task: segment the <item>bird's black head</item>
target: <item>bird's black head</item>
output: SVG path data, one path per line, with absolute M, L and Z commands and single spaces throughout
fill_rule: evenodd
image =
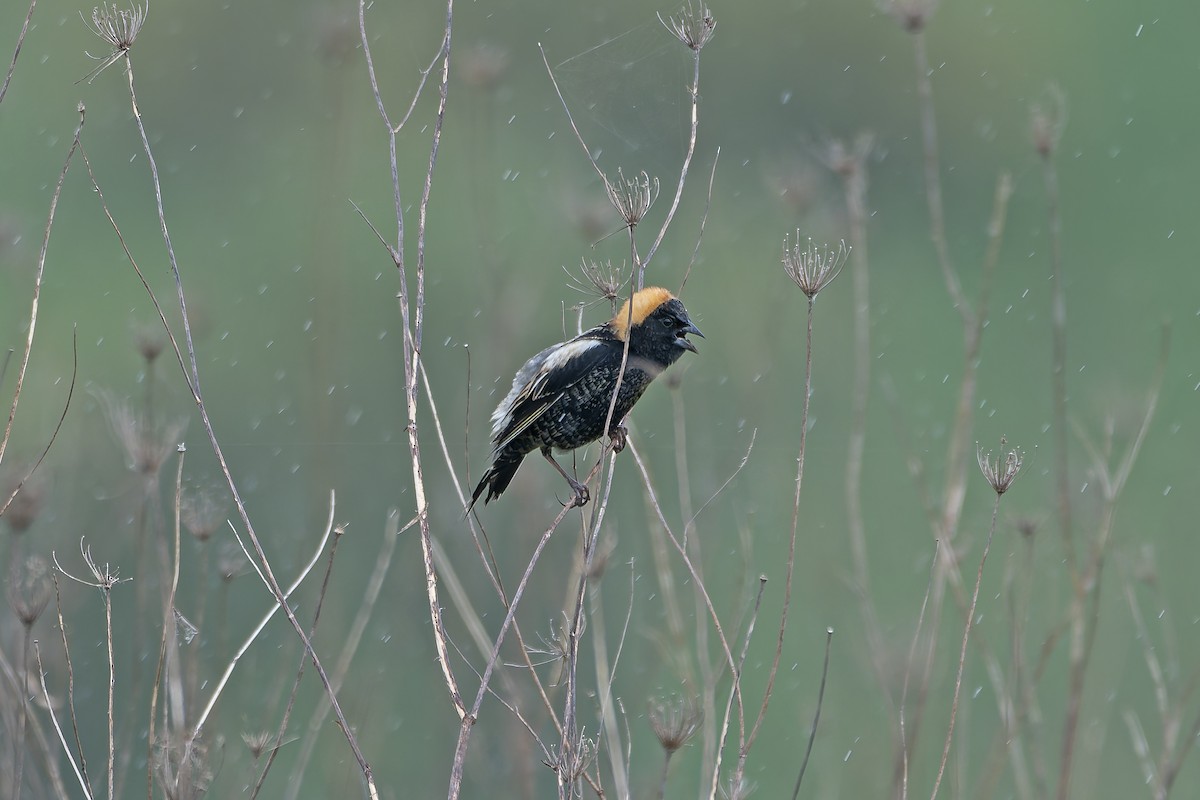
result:
M 648 359 L 665 367 L 677 360 L 684 351 L 698 352 L 694 344 L 687 338 L 687 334 L 703 335 L 690 319 L 682 302 L 666 290 L 658 287 L 650 287 L 636 292 L 632 299 L 632 310 L 628 301 L 618 312 L 611 323 L 618 337 L 623 340 L 628 337 L 631 355 Z

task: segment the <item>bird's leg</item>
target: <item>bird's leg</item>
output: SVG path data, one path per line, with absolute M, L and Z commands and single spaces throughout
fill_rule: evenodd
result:
M 628 428 L 622 423 L 617 423 L 609 430 L 609 436 L 613 453 L 621 453 L 626 446 L 628 437 Z
M 590 493 L 587 487 L 568 474 L 564 468 L 554 459 L 550 448 L 542 448 L 540 453 L 548 460 L 570 485 L 574 493 L 574 504 L 581 507 L 587 504 L 590 498 Z

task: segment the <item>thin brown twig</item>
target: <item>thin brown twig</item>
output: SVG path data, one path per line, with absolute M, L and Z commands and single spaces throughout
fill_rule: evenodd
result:
M 15 416 L 27 371 L 37 326 L 40 297 L 50 236 L 57 207 L 72 157 L 79 146 L 80 137 L 85 121 L 85 109 L 82 103 L 78 106 L 79 121 L 53 193 L 35 270 L 33 294 L 32 293 L 30 316 L 25 342 L 17 373 L 14 391 L 3 436 L 0 440 L 0 463 L 2 463 L 11 437 Z
M 384 526 L 384 539 L 371 574 L 368 578 L 355 616 L 344 641 L 332 674 L 332 684 L 336 693 L 341 690 L 376 605 L 391 564 L 399 538 L 396 528 L 397 514 L 393 513 L 389 517 L 389 523 Z M 328 697 L 323 697 L 314 711 L 310 720 L 307 733 L 291 775 L 286 798 L 298 797 L 304 772 L 331 706 Z
M 242 657 L 248 650 L 268 623 L 280 609 L 280 603 L 277 602 L 271 606 L 232 657 L 215 685 L 208 701 L 192 726 L 192 731 L 186 744 L 189 750 L 200 735 L 230 677 Z M 307 577 L 315 566 L 324 550 L 330 536 L 333 532 L 336 503 L 335 493 L 331 491 L 326 526 L 313 554 L 284 593 L 285 602 Z M 252 561 L 251 565 L 257 570 L 259 566 Z
M 562 509 L 543 533 L 514 592 L 503 622 L 496 636 L 495 643 L 483 673 L 473 705 L 462 718 L 451 773 L 448 795 L 448 800 L 456 800 L 460 795 L 466 754 L 472 729 L 489 686 L 491 676 L 499 659 L 499 652 L 508 629 L 512 624 L 517 608 L 527 586 L 533 570 L 552 534 L 574 507 L 574 503 L 569 501 Z
M 76 324 L 72 330 L 72 372 L 67 396 L 60 416 L 50 437 L 38 458 L 22 479 L 15 486 L 7 499 L 0 508 L 0 517 L 4 516 L 10 506 L 43 462 L 57 438 L 62 428 L 71 405 L 78 375 L 78 328 Z
M 87 790 L 90 794 L 90 778 L 87 771 L 86 757 L 81 740 L 74 699 L 74 681 L 73 662 L 71 658 L 62 606 L 61 589 L 56 572 L 51 571 L 51 576 L 55 589 L 55 597 L 57 620 L 63 648 L 67 671 L 67 705 L 72 727 L 76 749 L 79 754 L 79 767 L 85 784 L 89 787 Z
M 251 794 L 251 800 L 257 797 L 283 744 L 308 659 L 306 653 L 302 653 L 296 669 L 296 673 L 274 740 L 269 749 L 267 760 L 257 778 Z M 334 565 L 337 547 L 345 532 L 345 525 L 334 525 L 335 536 L 333 545 L 330 549 L 320 589 L 317 598 L 309 631 L 310 639 L 314 637 L 319 623 Z M 394 536 L 399 535 L 395 525 L 396 509 L 390 509 L 388 516 L 390 534 Z M 301 771 L 307 762 L 298 761 Z
M 808 766 L 814 743 L 824 697 L 829 666 L 831 646 L 834 631 L 831 626 L 827 630 L 827 636 L 821 682 L 819 687 L 817 704 L 812 723 L 804 757 L 799 772 L 792 796 L 792 800 L 797 800 L 804 775 Z
M 993 509 L 991 523 L 980 560 L 974 589 L 966 620 L 958 664 L 946 737 L 940 763 L 931 795 L 931 800 L 936 800 L 950 752 L 957 715 L 968 644 L 973 624 L 982 581 L 982 575 L 995 530 L 1002 493 L 997 491 Z
M 388 133 L 389 162 L 396 227 L 396 244 L 386 246 L 398 273 L 398 298 L 404 332 L 403 353 L 407 430 L 428 603 L 440 668 L 453 705 L 461 721 L 466 719 L 466 705 L 450 665 L 446 633 L 439 600 L 422 458 L 417 426 L 417 396 L 424 320 L 425 238 L 433 175 L 440 146 L 448 95 L 451 41 L 453 28 L 453 0 L 447 0 L 444 32 L 438 51 L 422 76 L 408 110 L 398 125 L 393 125 L 382 98 L 365 23 L 366 1 L 358 0 L 359 31 L 372 91 L 382 121 Z M 413 311 L 405 259 L 405 232 L 397 153 L 397 135 L 411 114 L 431 72 L 439 60 L 442 64 L 439 97 L 428 161 L 418 212 L 418 222 L 415 315 Z
M 29 7 L 16 43 L 12 58 L 2 85 L 0 85 L 0 102 L 3 102 L 9 87 L 22 47 L 25 38 L 36 6 L 37 0 L 30 0 Z
M 52 701 L 46 684 L 44 667 L 41 660 L 39 643 L 35 640 L 33 643 L 35 656 L 38 666 L 39 679 L 47 709 L 63 750 L 71 765 L 84 797 L 88 800 L 93 800 L 94 796 L 88 783 L 67 742 L 66 738 L 54 712 L 54 705 Z M 81 757 L 82 761 L 82 750 L 80 750 Z
M 922 630 L 931 590 L 934 584 L 938 558 L 937 550 L 939 543 L 935 540 L 930 566 L 930 572 L 913 637 L 906 662 L 899 711 L 899 730 L 901 745 L 901 779 L 900 796 L 901 800 L 907 800 L 909 756 L 908 744 L 906 732 L 905 710 L 912 667 Z
M 719 161 L 721 149 L 718 145 L 714 154 L 712 167 L 708 184 L 704 211 L 702 215 L 698 233 L 693 252 L 679 286 L 679 292 L 681 296 L 696 262 L 711 208 L 716 169 Z
M 371 769 L 331 687 L 328 676 L 302 626 L 287 602 L 252 523 L 209 416 L 200 385 L 198 364 L 181 274 L 166 220 L 160 179 L 157 166 L 137 102 L 132 61 L 127 50 L 120 54 L 125 61 L 129 93 L 135 122 L 150 170 L 159 225 L 175 285 L 177 302 L 180 308 L 188 361 L 183 374 L 190 377 L 189 384 L 211 448 L 233 497 L 238 512 L 261 568 L 260 577 L 286 615 L 291 626 L 312 658 L 317 672 L 335 710 L 342 731 L 363 774 L 368 796 L 374 799 L 378 795 Z
M 736 665 L 731 670 L 732 681 L 724 712 L 712 776 L 710 792 L 710 800 L 715 796 L 718 788 L 720 769 L 734 701 L 740 693 L 741 679 L 751 637 L 756 623 L 767 581 L 766 575 L 760 575 L 758 589 Z M 739 754 L 745 751 L 745 722 L 739 701 Z M 732 781 L 737 782 L 744 774 L 744 759 L 739 758 Z

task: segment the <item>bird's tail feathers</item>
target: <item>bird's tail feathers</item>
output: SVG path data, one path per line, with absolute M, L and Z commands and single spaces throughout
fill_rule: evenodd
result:
M 485 472 L 473 493 L 470 501 L 465 509 L 464 516 L 469 515 L 474 505 L 487 489 L 487 494 L 484 500 L 485 504 L 499 497 L 505 490 L 511 482 L 525 455 L 507 456 L 502 454 L 496 456 L 494 461 Z

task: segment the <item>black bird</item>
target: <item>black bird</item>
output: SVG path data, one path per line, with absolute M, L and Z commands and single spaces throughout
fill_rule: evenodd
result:
M 630 348 L 608 433 L 618 451 L 624 447 L 625 430 L 620 424 L 651 382 L 686 351 L 699 352 L 686 334 L 703 335 L 690 319 L 682 302 L 664 288 L 649 287 L 636 292 L 610 320 L 568 341 L 551 346 L 529 359 L 515 375 L 511 390 L 492 414 L 493 449 L 490 464 L 474 491 L 467 513 L 487 488 L 486 503 L 504 493 L 525 456 L 537 449 L 566 479 L 575 494 L 575 505 L 585 505 L 590 497 L 587 488 L 568 474 L 553 457 L 552 450 L 572 450 L 600 439 L 618 378 L 626 341 Z

